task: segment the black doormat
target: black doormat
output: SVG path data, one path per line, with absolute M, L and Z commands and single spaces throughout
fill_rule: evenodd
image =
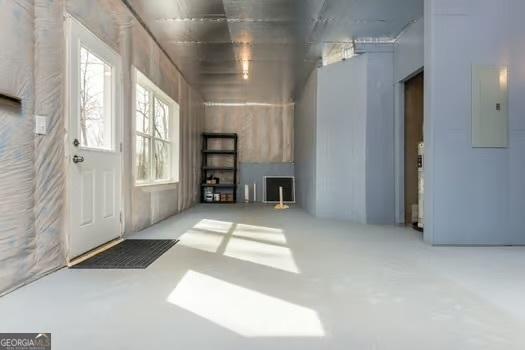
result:
M 128 239 L 82 262 L 73 266 L 72 268 L 81 269 L 145 269 L 180 240 L 155 240 L 133 239 Z

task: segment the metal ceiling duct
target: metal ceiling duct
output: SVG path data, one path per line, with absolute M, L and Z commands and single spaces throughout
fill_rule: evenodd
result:
M 351 45 L 355 40 L 379 38 L 383 41 L 395 38 L 407 24 L 423 16 L 423 0 L 200 0 L 122 0 L 132 9 L 151 32 L 191 84 L 201 91 L 206 101 L 217 103 L 287 103 L 294 100 L 296 88 L 300 87 L 310 72 L 319 62 L 326 47 L 337 45 Z

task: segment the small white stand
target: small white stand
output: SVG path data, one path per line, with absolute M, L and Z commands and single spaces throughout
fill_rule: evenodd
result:
M 279 189 L 280 203 L 278 204 L 274 207 L 275 209 L 280 210 L 289 209 L 289 207 L 288 205 L 284 205 L 283 200 L 283 188 L 281 187 L 279 187 Z

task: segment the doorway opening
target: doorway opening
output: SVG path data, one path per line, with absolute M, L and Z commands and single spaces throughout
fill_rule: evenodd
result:
M 420 177 L 422 173 L 422 158 L 418 158 L 422 150 L 421 144 L 424 140 L 423 130 L 424 110 L 424 73 L 422 72 L 405 82 L 404 87 L 404 188 L 405 224 L 411 226 L 422 229 L 422 188 L 423 188 Z

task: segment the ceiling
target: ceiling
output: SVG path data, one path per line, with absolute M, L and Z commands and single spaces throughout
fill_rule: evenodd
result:
M 354 40 L 379 41 L 392 40 L 411 22 L 423 16 L 423 0 L 123 0 L 143 23 L 181 71 L 190 84 L 199 90 L 207 102 L 222 103 L 288 103 L 294 100 L 295 92 L 318 62 L 326 50 L 343 45 L 351 45 Z

